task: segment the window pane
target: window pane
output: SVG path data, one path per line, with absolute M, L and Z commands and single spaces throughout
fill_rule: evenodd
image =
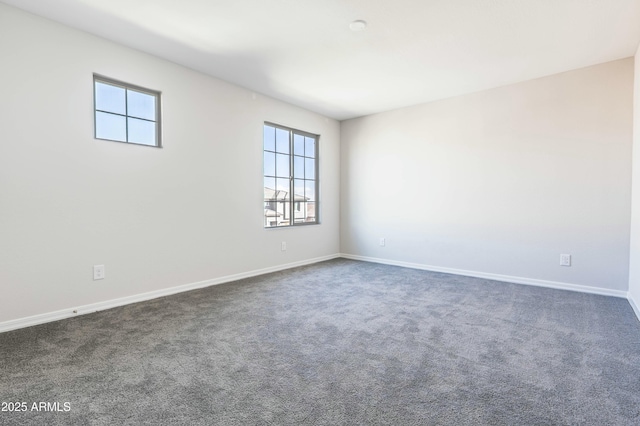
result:
M 296 224 L 317 223 L 316 213 L 317 193 L 316 189 L 317 184 L 316 157 L 317 141 L 315 137 L 307 137 L 297 131 L 264 124 L 263 138 L 264 150 L 263 156 L 264 186 L 264 227 L 286 227 Z
M 306 222 L 316 222 L 316 203 L 314 202 L 307 202 L 306 205 Z
M 271 151 L 275 151 L 275 128 L 270 126 L 265 125 L 264 128 L 264 149 L 267 150 Z
M 315 188 L 315 181 L 307 181 L 309 180 L 305 181 L 305 197 L 310 201 L 316 201 Z
M 296 134 L 294 134 L 294 154 L 297 155 L 303 156 L 305 155 L 304 151 L 305 145 L 303 136 Z
M 276 191 L 274 195 L 274 198 L 280 201 L 289 201 L 289 179 L 276 179 Z
M 275 176 L 275 167 L 276 163 L 275 158 L 276 154 L 266 151 L 264 153 L 264 175 L 267 176 Z
M 280 129 L 276 128 L 276 151 L 282 153 L 289 154 L 289 132 L 285 130 Z
M 277 217 L 276 206 L 268 202 L 264 202 L 264 227 L 270 227 L 277 226 Z
M 156 121 L 156 108 L 155 104 L 156 100 L 155 96 L 144 93 L 131 90 L 127 90 L 127 103 L 128 107 L 126 115 Z
M 294 177 L 297 178 L 304 178 L 304 161 L 305 161 L 304 157 L 294 156 Z
M 275 199 L 275 191 L 276 185 L 275 178 L 269 178 L 265 177 L 264 180 L 264 200 L 266 201 Z
M 315 157 L 315 139 L 313 138 L 305 137 L 305 156 L 313 158 Z
M 278 202 L 276 206 L 277 211 L 278 215 L 278 219 L 277 226 L 287 226 L 289 225 L 289 221 L 290 213 L 288 210 L 288 203 L 284 202 Z
M 156 124 L 157 123 L 133 118 L 128 118 L 128 142 L 156 146 Z
M 305 158 L 305 178 L 310 179 L 315 179 L 315 159 Z
M 96 111 L 96 122 L 95 124 L 96 138 L 113 140 L 126 142 L 126 120 L 124 116 L 122 116 L 106 113 Z
M 276 175 L 279 177 L 290 177 L 289 168 L 289 155 L 277 154 L 276 157 Z
M 295 181 L 294 179 L 294 194 L 295 198 L 294 201 L 304 201 L 305 193 L 305 181 L 296 179 Z
M 95 81 L 95 97 L 96 109 L 99 110 L 120 114 L 126 114 L 125 101 L 125 89 L 123 88 Z

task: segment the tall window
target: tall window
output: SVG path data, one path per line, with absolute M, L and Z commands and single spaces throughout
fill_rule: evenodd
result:
M 264 226 L 270 228 L 314 224 L 319 223 L 318 176 L 318 144 L 319 136 L 273 124 L 265 123 L 263 140 L 264 146 Z
M 109 79 L 105 77 L 94 75 L 94 99 L 95 139 L 101 139 L 160 147 L 161 143 L 160 120 L 160 92 L 151 90 Z

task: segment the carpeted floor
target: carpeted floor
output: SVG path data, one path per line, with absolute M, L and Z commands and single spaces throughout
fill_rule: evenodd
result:
M 27 412 L 0 411 L 0 424 L 116 425 L 121 424 L 250 425 L 484 425 L 640 425 L 640 324 L 626 300 L 338 259 L 30 328 L 0 334 L 0 400 L 6 410 L 11 402 L 26 402 Z

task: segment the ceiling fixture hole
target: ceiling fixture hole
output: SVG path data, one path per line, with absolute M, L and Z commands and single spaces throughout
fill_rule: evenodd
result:
M 359 31 L 363 31 L 367 26 L 367 22 L 363 20 L 356 20 L 352 22 L 351 22 L 349 26 L 351 30 L 355 32 Z

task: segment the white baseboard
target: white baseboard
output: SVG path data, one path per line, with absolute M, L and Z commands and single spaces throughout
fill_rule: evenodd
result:
M 343 258 L 437 272 L 488 279 L 505 282 L 529 285 L 594 294 L 626 298 L 629 302 L 639 320 L 640 320 L 640 308 L 629 292 L 551 281 L 496 274 L 442 267 L 348 254 L 336 254 L 246 272 L 154 291 L 52 312 L 21 318 L 0 323 L 0 333 L 100 311 L 116 307 L 148 300 L 197 289 L 239 280 L 256 276 L 342 257 Z
M 640 321 L 640 308 L 638 304 L 634 299 L 632 295 L 629 293 L 627 296 L 627 301 L 628 299 L 629 303 L 634 311 L 635 314 L 638 320 Z
M 333 259 L 340 257 L 339 253 L 333 255 L 325 256 L 251 271 L 183 285 L 125 297 L 71 308 L 12 320 L 0 323 L 0 333 L 41 324 L 91 313 L 125 305 L 139 302 L 197 289 L 239 280 L 269 273 L 320 262 Z
M 523 284 L 565 290 L 587 293 L 625 298 L 629 297 L 626 291 L 622 291 L 567 283 L 528 278 L 513 276 L 481 272 L 442 267 L 399 261 L 377 258 L 347 254 L 342 253 L 340 257 L 350 259 L 410 268 L 473 277 L 518 284 Z

